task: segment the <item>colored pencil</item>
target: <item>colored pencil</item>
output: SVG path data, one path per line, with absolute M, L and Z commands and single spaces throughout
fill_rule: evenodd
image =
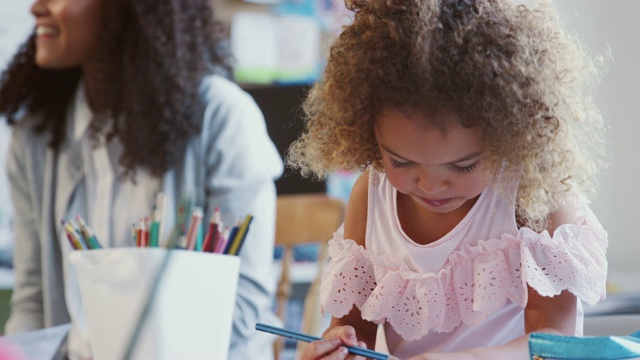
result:
M 202 249 L 203 252 L 213 252 L 214 246 L 214 242 L 216 241 L 218 230 L 218 224 L 220 221 L 220 210 L 217 206 L 210 218 L 208 231 L 205 237 Z
M 214 249 L 214 253 L 223 254 L 229 239 L 230 229 L 227 227 L 222 233 L 215 248 Z
M 233 246 L 233 241 L 239 229 L 242 224 L 242 219 L 238 219 L 233 227 L 232 227 L 228 236 L 226 239 L 226 245 L 224 249 L 223 254 L 230 254 L 231 247 Z
M 195 250 L 196 244 L 196 238 L 200 229 L 203 216 L 202 208 L 198 207 L 194 207 L 191 217 L 191 219 L 187 233 L 186 238 L 186 246 L 187 250 Z
M 98 249 L 102 248 L 95 235 L 80 215 L 77 215 L 76 218 L 78 222 L 80 230 L 84 236 L 86 240 L 89 249 Z
M 79 243 L 73 234 L 73 230 L 70 231 L 67 224 L 65 220 L 61 220 L 62 225 L 68 240 L 74 250 L 81 250 L 82 248 L 81 244 Z
M 256 330 L 290 338 L 296 340 L 307 342 L 311 342 L 323 339 L 322 338 L 290 330 L 285 329 L 262 323 L 256 323 L 255 327 Z M 390 355 L 360 347 L 354 346 L 345 346 L 344 346 L 351 354 L 363 356 L 367 358 L 378 360 L 389 360 L 394 358 Z
M 239 252 L 246 237 L 246 235 L 252 220 L 253 220 L 253 215 L 247 215 L 238 230 L 234 238 L 233 237 L 233 242 L 228 253 L 230 255 L 238 255 Z

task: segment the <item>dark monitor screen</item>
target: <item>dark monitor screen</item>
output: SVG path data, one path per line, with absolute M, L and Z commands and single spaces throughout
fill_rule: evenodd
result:
M 283 158 L 289 145 L 302 133 L 304 127 L 300 107 L 309 89 L 309 85 L 294 85 L 290 86 L 267 86 L 243 87 L 253 97 L 265 116 L 268 132 Z M 305 178 L 289 167 L 285 167 L 284 175 L 276 182 L 277 194 L 326 192 L 326 182 L 318 181 Z

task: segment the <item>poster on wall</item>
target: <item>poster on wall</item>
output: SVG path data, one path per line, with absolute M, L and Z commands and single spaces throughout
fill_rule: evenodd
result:
M 4 70 L 9 61 L 21 44 L 24 43 L 28 36 L 32 32 L 35 21 L 33 16 L 30 12 L 31 0 L 0 0 L 0 28 L 0 69 Z
M 33 30 L 34 24 L 34 19 L 30 12 L 31 1 L 21 0 L 0 0 L 0 45 L 0 71 L 4 71 L 13 56 L 19 47 Z M 4 118 L 0 117 L 0 266 L 9 266 L 11 262 L 11 250 L 13 242 L 13 221 L 8 184 L 6 173 L 6 158 L 7 150 L 10 140 L 10 129 Z

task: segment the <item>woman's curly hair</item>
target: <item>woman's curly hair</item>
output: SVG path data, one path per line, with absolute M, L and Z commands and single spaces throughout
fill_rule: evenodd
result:
M 382 171 L 382 164 L 373 129 L 374 119 L 384 106 L 406 107 L 426 111 L 452 107 L 463 115 L 464 126 L 479 126 L 491 161 L 519 180 L 518 202 L 518 218 L 535 227 L 544 224 L 547 215 L 565 202 L 572 187 L 590 195 L 596 188 L 595 173 L 606 163 L 605 124 L 592 96 L 605 67 L 601 58 L 591 59 L 578 37 L 564 28 L 549 4 L 542 4 L 534 9 L 500 0 L 353 0 L 346 3 L 354 13 L 353 22 L 345 28 L 331 48 L 327 66 L 320 81 L 314 85 L 303 105 L 307 129 L 288 151 L 288 164 L 300 170 L 303 175 L 321 177 L 337 169 L 357 170 L 370 166 Z
M 57 70 L 42 69 L 35 64 L 35 34 L 31 35 L 12 60 L 0 79 L 0 115 L 5 115 L 10 125 L 16 123 L 24 111 L 42 114 L 35 131 L 50 133 L 50 147 L 58 149 L 64 140 L 66 113 L 81 76 L 89 86 L 90 103 L 95 116 L 90 126 L 91 136 L 105 135 L 110 139 L 117 138 L 122 143 L 123 153 L 119 161 L 128 175 L 134 175 L 136 168 L 145 168 L 158 177 L 180 161 L 188 140 L 200 132 L 202 117 L 194 113 L 198 107 L 200 82 L 205 75 L 215 72 L 229 74 L 229 56 L 220 43 L 225 36 L 223 28 L 214 18 L 210 0 L 172 0 L 154 1 L 132 0 L 109 0 L 104 3 L 99 45 L 92 56 L 96 64 L 96 71 L 82 75 L 80 68 Z

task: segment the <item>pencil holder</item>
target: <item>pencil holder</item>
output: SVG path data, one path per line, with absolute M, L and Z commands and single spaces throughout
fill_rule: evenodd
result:
M 94 359 L 226 359 L 230 340 L 240 261 L 239 257 L 208 253 L 157 248 L 117 248 L 86 251 L 75 251 L 70 254 L 70 260 L 78 275 L 81 295 L 87 321 L 90 342 Z
M 533 360 L 572 360 L 576 359 L 585 360 L 607 360 L 640 359 L 640 330 L 628 336 L 588 336 L 584 337 L 566 336 L 543 333 L 532 333 L 529 337 L 529 344 L 530 358 Z

